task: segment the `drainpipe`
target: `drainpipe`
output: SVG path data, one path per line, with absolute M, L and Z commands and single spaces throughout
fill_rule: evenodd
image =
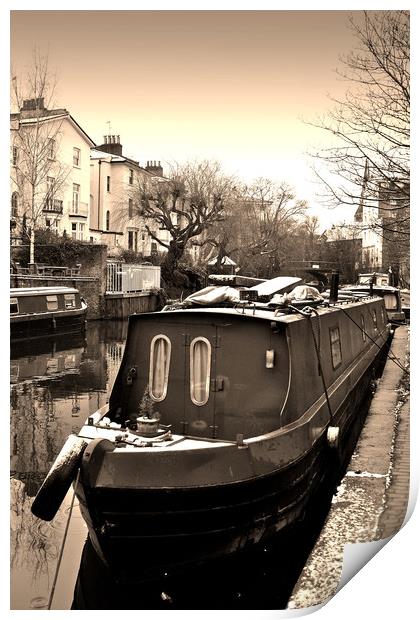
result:
M 98 230 L 100 230 L 100 203 L 101 183 L 101 159 L 99 159 L 98 162 L 99 169 L 98 178 Z

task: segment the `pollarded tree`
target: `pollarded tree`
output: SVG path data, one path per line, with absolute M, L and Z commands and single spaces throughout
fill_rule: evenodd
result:
M 377 207 L 381 192 L 387 192 L 389 208 L 380 210 L 375 221 L 369 225 L 391 241 L 398 237 L 398 243 L 408 248 L 409 241 L 410 135 L 410 76 L 409 11 L 368 11 L 351 18 L 351 26 L 359 43 L 359 49 L 342 58 L 343 70 L 339 73 L 351 84 L 346 96 L 343 100 L 333 99 L 336 105 L 327 118 L 315 124 L 333 135 L 336 146 L 316 153 L 316 157 L 322 159 L 334 176 L 334 180 L 326 182 L 325 175 L 319 174 L 325 184 L 332 202 L 359 206 L 362 200 L 365 206 Z
M 146 231 L 158 244 L 167 250 L 161 267 L 163 280 L 169 285 L 179 286 L 185 284 L 185 279 L 180 271 L 179 266 L 189 242 L 193 239 L 199 239 L 209 228 L 213 224 L 223 219 L 227 198 L 235 185 L 235 179 L 224 174 L 218 162 L 204 160 L 171 165 L 167 178 L 138 176 L 131 192 L 134 207 L 138 215 L 144 218 Z M 156 230 L 156 224 L 159 229 L 168 231 L 168 240 L 163 240 Z
M 41 55 L 40 51 L 35 49 L 31 67 L 22 79 L 15 75 L 12 76 L 12 105 L 16 111 L 11 114 L 11 134 L 12 164 L 11 168 L 12 194 L 20 204 L 15 206 L 26 223 L 22 232 L 28 234 L 30 249 L 30 263 L 34 263 L 35 229 L 44 209 L 56 212 L 59 207 L 56 203 L 66 183 L 70 168 L 61 162 L 57 155 L 60 145 L 62 119 L 50 113 L 56 82 L 49 69 L 48 58 Z

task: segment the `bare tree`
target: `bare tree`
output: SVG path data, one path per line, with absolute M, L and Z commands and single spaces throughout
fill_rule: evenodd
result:
M 28 235 L 30 248 L 30 263 L 34 263 L 35 239 L 35 229 L 44 210 L 53 214 L 60 211 L 60 195 L 66 183 L 70 168 L 62 163 L 58 155 L 60 144 L 62 116 L 52 114 L 54 92 L 57 80 L 50 71 L 47 56 L 42 56 L 39 50 L 34 50 L 32 64 L 26 75 L 21 79 L 12 73 L 12 105 L 17 111 L 11 114 L 12 180 L 13 193 L 18 197 L 22 219 L 26 223 L 22 232 Z
M 223 173 L 218 162 L 204 160 L 171 165 L 167 179 L 155 177 L 152 179 L 138 175 L 131 193 L 137 213 L 145 219 L 145 227 L 149 235 L 167 251 L 162 264 L 162 277 L 167 284 L 182 285 L 184 281 L 178 265 L 183 257 L 188 244 L 193 238 L 199 238 L 213 224 L 224 218 L 225 200 L 234 186 L 235 180 Z M 156 230 L 156 226 L 169 232 L 169 240 L 165 242 Z
M 343 68 L 339 74 L 351 84 L 344 100 L 333 99 L 336 105 L 327 118 L 314 123 L 334 136 L 336 146 L 316 153 L 316 157 L 322 159 L 335 177 L 335 181 L 327 182 L 324 175 L 317 171 L 327 190 L 327 194 L 333 204 L 359 205 L 362 199 L 364 205 L 377 206 L 379 193 L 384 190 L 390 195 L 389 208 L 380 210 L 377 220 L 370 225 L 386 237 L 392 238 L 398 233 L 400 243 L 408 244 L 409 232 L 410 142 L 410 84 L 409 11 L 368 11 L 351 19 L 351 26 L 360 44 L 360 48 L 341 59 Z
M 306 202 L 295 198 L 294 192 L 290 186 L 285 183 L 276 183 L 268 179 L 260 178 L 244 188 L 240 242 L 240 250 L 238 254 L 242 268 L 264 277 L 270 277 L 280 271 L 285 262 L 290 251 L 293 232 L 298 226 L 307 209 Z

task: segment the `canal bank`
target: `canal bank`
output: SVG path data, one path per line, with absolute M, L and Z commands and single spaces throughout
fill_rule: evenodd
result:
M 376 553 L 389 537 L 397 533 L 404 521 L 408 505 L 409 489 L 409 396 L 407 392 L 407 375 L 399 365 L 405 366 L 409 350 L 409 327 L 403 326 L 396 329 L 389 354 L 397 363 L 388 359 L 371 404 L 367 418 L 345 476 L 334 497 L 329 514 L 319 537 L 296 584 L 288 604 L 288 609 L 296 609 L 319 606 L 326 602 Z

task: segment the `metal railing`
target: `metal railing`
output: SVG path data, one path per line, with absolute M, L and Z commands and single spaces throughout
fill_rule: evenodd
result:
M 62 214 L 63 212 L 63 201 L 58 199 L 48 199 L 43 208 L 44 213 L 45 212 L 49 212 L 53 213 Z
M 160 267 L 151 265 L 128 264 L 119 262 L 107 262 L 107 285 L 106 289 L 107 293 L 128 293 L 146 291 L 152 289 L 156 289 L 160 288 Z

